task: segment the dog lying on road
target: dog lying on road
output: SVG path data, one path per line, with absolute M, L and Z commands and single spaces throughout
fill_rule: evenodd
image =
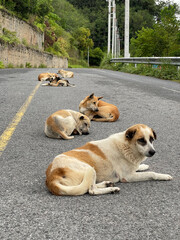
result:
M 57 78 L 60 77 L 55 73 L 42 73 L 38 75 L 38 80 L 41 81 L 52 81 Z
M 90 121 L 88 117 L 78 112 L 71 110 L 59 110 L 48 117 L 45 124 L 45 133 L 47 137 L 54 138 L 72 139 L 75 137 L 69 135 L 73 134 L 79 134 L 80 135 L 89 133 L 90 123 Z
M 118 192 L 120 190 L 118 187 L 114 187 L 114 183 L 119 182 L 131 182 L 153 180 L 170 180 L 172 179 L 171 175 L 152 172 L 136 172 L 146 170 L 150 167 L 145 164 L 141 164 L 147 157 L 151 157 L 155 154 L 155 150 L 153 146 L 153 140 L 156 139 L 156 134 L 152 129 L 145 125 L 141 124 L 137 124 L 127 129 L 126 131 L 114 134 L 107 138 L 102 140 L 88 142 L 83 146 L 61 154 L 56 157 L 46 170 L 46 184 L 50 192 L 56 195 L 81 195 L 87 193 L 94 195 Z
M 41 85 L 44 86 L 49 86 L 58 87 L 59 86 L 66 87 L 70 86 L 71 87 L 75 87 L 75 85 L 74 84 L 70 84 L 70 82 L 68 80 L 62 79 L 59 77 L 58 77 L 53 80 L 51 81 L 50 79 L 49 83 L 45 83 Z
M 90 119 L 91 120 L 96 121 L 107 122 L 112 122 L 116 121 L 119 117 L 120 114 L 117 107 L 115 105 L 111 104 L 105 102 L 100 100 L 101 99 L 104 97 L 95 97 L 93 92 L 91 95 L 86 97 L 85 99 L 80 102 L 79 107 L 79 111 L 84 114 L 87 115 Z
M 62 77 L 65 78 L 65 77 L 70 78 L 74 77 L 74 73 L 70 71 L 66 71 L 62 69 L 58 71 L 59 75 L 60 73 Z

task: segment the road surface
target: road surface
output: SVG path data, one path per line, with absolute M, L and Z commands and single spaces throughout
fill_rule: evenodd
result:
M 180 149 L 179 145 L 180 127 L 180 84 L 149 77 L 134 75 L 107 70 L 93 69 L 70 69 L 75 72 L 75 77 L 68 80 L 77 87 L 42 87 L 37 80 L 38 74 L 42 72 L 57 72 L 57 69 L 6 69 L 0 71 L 0 133 L 1 137 L 0 176 L 0 228 L 0 239 L 10 240 L 42 240 L 47 239 L 58 240 L 62 239 L 85 240 L 156 240 L 176 240 L 180 239 L 180 213 L 179 209 L 180 167 Z M 150 165 L 150 170 L 173 175 L 173 181 L 153 181 L 133 183 L 119 183 L 115 185 L 121 188 L 120 193 L 95 196 L 86 195 L 75 197 L 57 197 L 48 192 L 45 185 L 45 172 L 47 167 L 56 155 L 84 144 L 89 141 L 105 138 L 114 133 L 123 131 L 135 123 L 145 123 L 154 129 L 157 135 L 157 140 L 154 144 L 157 153 L 145 162 Z M 67 141 L 47 138 L 44 134 L 44 124 L 47 117 L 52 113 L 60 109 L 69 109 L 78 110 L 79 102 L 86 96 L 94 92 L 98 96 L 103 96 L 105 101 L 115 104 L 119 108 L 120 114 L 119 121 L 112 123 L 106 123 L 92 122 L 89 135 L 77 136 L 72 140 Z

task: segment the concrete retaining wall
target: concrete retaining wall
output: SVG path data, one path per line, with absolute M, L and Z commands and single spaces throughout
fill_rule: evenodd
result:
M 44 48 L 44 33 L 39 30 L 34 26 L 31 25 L 24 21 L 13 15 L 12 15 L 5 10 L 4 9 L 0 9 L 0 33 L 2 33 L 3 29 L 4 28 L 12 32 L 16 32 L 16 35 L 18 39 L 22 42 L 25 40 L 26 42 L 29 46 L 33 46 L 40 50 L 43 50 Z
M 6 68 L 9 64 L 13 64 L 14 67 L 20 67 L 21 64 L 25 67 L 27 63 L 31 65 L 33 67 L 38 67 L 42 64 L 46 65 L 49 68 L 68 68 L 68 60 L 69 59 L 56 56 L 49 53 L 44 52 L 26 47 L 22 45 L 8 44 L 3 43 L 5 42 L 0 41 L 0 61 L 2 61 Z

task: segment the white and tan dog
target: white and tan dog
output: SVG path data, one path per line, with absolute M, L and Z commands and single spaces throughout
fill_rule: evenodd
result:
M 48 117 L 45 124 L 45 135 L 51 138 L 55 138 L 72 139 L 75 137 L 69 135 L 73 134 L 78 134 L 80 135 L 85 134 L 89 134 L 90 122 L 89 118 L 86 116 L 78 112 L 71 110 L 59 110 Z
M 55 73 L 42 73 L 38 75 L 38 80 L 41 81 L 52 81 L 57 78 L 60 77 Z
M 120 114 L 118 109 L 115 105 L 99 100 L 103 98 L 103 97 L 95 97 L 93 92 L 92 94 L 86 97 L 85 98 L 85 99 L 80 102 L 79 107 L 79 111 L 84 114 L 88 116 L 91 120 L 95 121 L 104 122 L 113 122 L 117 120 L 118 120 Z
M 59 75 L 60 73 L 62 77 L 65 78 L 65 77 L 70 78 L 74 77 L 74 73 L 70 71 L 66 71 L 62 69 L 58 71 Z
M 114 187 L 113 183 L 119 182 L 131 182 L 153 180 L 170 180 L 172 179 L 171 175 L 152 172 L 138 172 L 140 171 L 147 170 L 150 166 L 140 163 L 148 157 L 152 157 L 155 153 L 155 150 L 153 146 L 153 140 L 156 139 L 156 134 L 152 129 L 145 125 L 141 124 L 137 124 L 127 129 L 126 131 L 111 135 L 110 137 L 101 140 L 88 142 L 83 146 L 61 154 L 57 156 L 49 166 L 46 172 L 46 184 L 50 192 L 56 195 L 81 195 L 87 193 L 94 195 L 117 192 L 121 189 Z
M 59 77 L 53 80 L 51 80 L 47 83 L 42 84 L 43 86 L 47 86 L 60 87 L 75 87 L 75 85 L 74 84 L 70 84 L 70 82 L 69 81 L 65 79 L 60 79 Z

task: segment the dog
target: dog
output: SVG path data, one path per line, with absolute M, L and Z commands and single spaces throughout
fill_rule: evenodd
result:
M 60 77 L 55 73 L 42 73 L 38 75 L 38 80 L 41 81 L 53 81 L 54 79 Z
M 71 83 L 67 80 L 59 78 L 61 77 L 57 77 L 53 80 L 50 80 L 49 83 L 45 83 L 41 85 L 45 86 L 49 86 L 58 87 L 59 86 L 66 87 L 70 86 L 71 87 L 75 87 L 75 85 L 73 84 L 69 84 Z
M 66 71 L 62 69 L 58 71 L 59 75 L 60 73 L 62 77 L 65 78 L 65 77 L 72 78 L 74 77 L 74 73 L 70 71 Z
M 93 92 L 92 94 L 86 97 L 85 98 L 85 99 L 80 102 L 79 107 L 79 111 L 84 114 L 88 116 L 90 119 L 90 120 L 102 122 L 112 122 L 117 121 L 120 115 L 118 108 L 115 105 L 99 100 L 103 98 L 103 97 L 95 97 Z
M 45 133 L 47 137 L 54 138 L 60 138 L 69 140 L 74 138 L 74 136 L 69 136 L 72 134 L 78 134 L 80 135 L 85 134 L 89 134 L 90 125 L 90 121 L 88 117 L 87 116 L 75 111 L 71 110 L 59 110 L 48 117 L 45 123 Z
M 149 166 L 145 164 L 141 164 L 147 157 L 151 157 L 155 154 L 155 150 L 153 146 L 153 142 L 156 138 L 156 132 L 146 125 L 138 124 L 133 126 L 122 132 L 114 134 L 105 139 L 94 141 L 87 143 L 83 146 L 61 154 L 55 157 L 52 163 L 48 167 L 46 171 L 46 185 L 50 192 L 56 195 L 82 195 L 86 193 L 93 195 L 112 193 L 119 192 L 120 188 L 114 186 L 114 183 L 121 182 L 125 183 L 128 182 L 132 182 L 154 180 L 170 180 L 172 179 L 171 175 L 152 172 L 140 172 L 149 168 Z

